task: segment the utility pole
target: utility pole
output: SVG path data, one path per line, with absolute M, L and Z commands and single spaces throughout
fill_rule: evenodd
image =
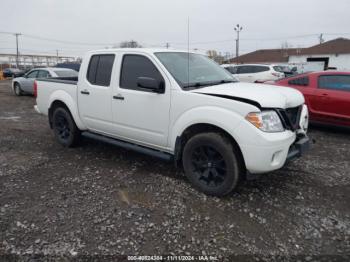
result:
M 169 49 L 170 45 L 169 43 L 166 43 L 166 48 Z
M 323 34 L 321 33 L 319 37 L 319 42 L 320 44 L 324 43 Z
M 20 33 L 16 33 L 14 34 L 16 38 L 16 65 L 18 69 L 19 66 L 19 56 L 18 41 L 18 36 L 22 35 Z
M 237 24 L 235 28 L 233 29 L 235 30 L 237 34 L 236 43 L 236 57 L 240 56 L 239 55 L 239 35 L 243 28 L 243 27 L 238 24 Z

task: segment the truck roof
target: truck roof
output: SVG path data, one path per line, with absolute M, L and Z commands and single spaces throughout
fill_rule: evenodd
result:
M 109 48 L 111 49 L 106 49 L 92 50 L 87 53 L 92 54 L 97 53 L 116 52 L 120 51 L 125 52 L 139 52 L 151 54 L 158 52 L 177 52 L 188 53 L 188 50 L 173 49 L 159 48 Z M 189 54 L 190 53 L 197 53 L 190 50 Z

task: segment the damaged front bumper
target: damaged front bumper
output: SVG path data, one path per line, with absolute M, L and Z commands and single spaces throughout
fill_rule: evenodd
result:
M 289 162 L 298 158 L 305 154 L 310 148 L 310 140 L 306 135 L 301 138 L 300 138 L 290 146 L 286 160 L 286 162 Z

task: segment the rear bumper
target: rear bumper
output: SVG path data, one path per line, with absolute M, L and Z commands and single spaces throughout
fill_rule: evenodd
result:
M 306 136 L 305 136 L 290 146 L 286 160 L 286 162 L 288 162 L 294 160 L 297 158 L 301 157 L 305 152 L 309 150 L 310 146 L 310 141 L 308 137 Z

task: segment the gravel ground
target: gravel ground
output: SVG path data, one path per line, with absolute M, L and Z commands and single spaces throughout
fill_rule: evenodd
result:
M 316 141 L 308 155 L 275 172 L 264 175 L 258 180 L 245 182 L 232 194 L 224 198 L 208 197 L 192 188 L 181 172 L 168 163 L 109 145 L 86 139 L 80 147 L 66 150 L 55 142 L 46 117 L 38 114 L 32 109 L 36 99 L 30 96 L 15 97 L 10 90 L 10 81 L 0 81 L 0 254 L 3 258 L 7 255 L 22 259 L 25 255 L 39 254 L 44 256 L 91 257 L 102 255 L 214 255 L 220 260 L 235 255 L 248 255 L 239 258 L 250 258 L 249 255 L 291 258 L 300 256 L 306 260 L 325 257 L 345 260 L 350 258 L 350 132 L 346 130 L 313 127 L 308 134 Z

